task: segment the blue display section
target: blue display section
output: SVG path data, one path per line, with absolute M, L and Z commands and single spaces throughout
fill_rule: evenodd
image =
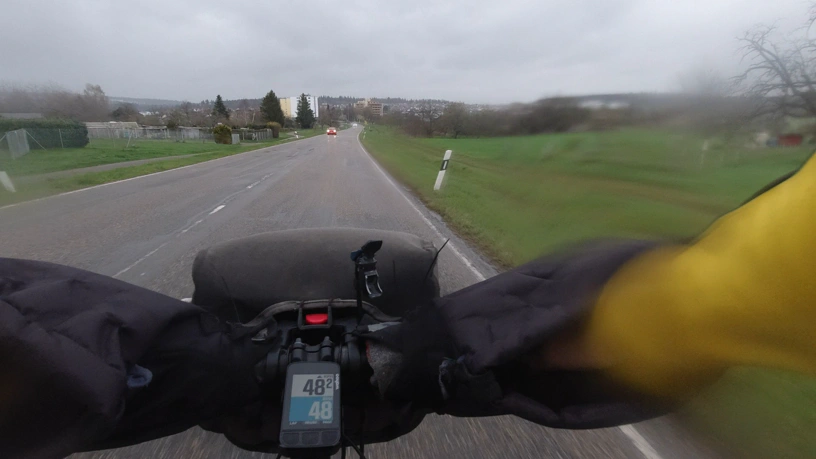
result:
M 290 407 L 288 419 L 290 423 L 304 422 L 315 423 L 331 423 L 333 419 L 333 413 L 334 409 L 332 397 L 310 396 L 299 396 L 297 397 L 292 397 Z

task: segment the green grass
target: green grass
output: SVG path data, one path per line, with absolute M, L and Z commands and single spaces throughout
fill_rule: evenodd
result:
M 295 139 L 282 136 L 279 140 L 266 142 L 248 143 L 237 145 L 220 145 L 212 143 L 181 143 L 170 141 L 141 141 L 126 150 L 121 149 L 125 144 L 115 146 L 108 140 L 95 140 L 88 146 L 82 149 L 51 150 L 38 152 L 34 151 L 23 157 L 15 160 L 0 161 L 0 170 L 6 170 L 13 177 L 80 168 L 126 161 L 188 155 L 192 156 L 118 168 L 105 171 L 85 173 L 68 177 L 50 178 L 39 180 L 25 180 L 17 183 L 17 193 L 10 193 L 0 188 L 0 206 L 64 192 L 189 165 L 274 145 Z M 325 133 L 320 129 L 298 131 L 302 139 Z
M 772 180 L 800 166 L 810 155 L 811 147 L 787 149 L 754 149 L 712 140 L 704 159 L 701 148 L 705 139 L 692 134 L 650 130 L 636 130 L 478 139 L 421 139 L 406 137 L 380 126 L 367 127 L 363 143 L 375 158 L 459 233 L 505 267 L 518 265 L 560 246 L 593 237 L 682 238 L 697 235 L 717 217 L 739 205 Z M 754 369 L 735 372 L 683 411 L 693 426 L 723 441 L 741 457 L 816 457 L 816 380 Z M 445 186 L 437 193 L 432 189 L 444 151 L 454 150 Z
M 816 458 L 816 380 L 800 375 L 745 368 L 731 371 L 723 380 L 685 407 L 681 414 L 692 428 L 724 445 L 735 457 L 766 458 Z
M 248 151 L 277 144 L 294 138 L 288 133 L 282 133 L 280 138 L 261 142 L 249 142 L 236 145 L 222 145 L 209 141 L 205 142 L 191 140 L 184 142 L 176 142 L 172 140 L 135 140 L 127 147 L 127 140 L 93 139 L 90 144 L 83 148 L 41 150 L 33 144 L 30 153 L 13 161 L 7 151 L 0 151 L 0 170 L 4 170 L 12 177 L 25 176 L 129 161 L 196 154 L 206 154 L 217 153 L 225 155 Z M 314 136 L 325 132 L 319 129 L 299 131 L 301 138 Z
M 612 236 L 658 238 L 677 238 L 696 234 L 718 216 L 731 209 L 771 180 L 799 166 L 809 154 L 808 148 L 792 149 L 758 150 L 712 146 L 700 165 L 702 138 L 642 130 L 479 139 L 419 139 L 398 135 L 384 127 L 368 128 L 363 144 L 392 174 L 412 189 L 429 207 L 438 212 L 464 236 L 478 245 L 503 266 L 518 265 L 558 246 L 587 238 Z M 433 192 L 432 187 L 445 149 L 454 151 L 445 186 L 441 192 Z

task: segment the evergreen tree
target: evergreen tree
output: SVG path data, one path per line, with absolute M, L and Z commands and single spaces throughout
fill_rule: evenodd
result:
M 221 117 L 228 120 L 230 116 L 229 110 L 226 107 L 220 94 L 218 94 L 213 107 L 213 115 L 217 118 Z
M 269 122 L 276 122 L 282 125 L 284 124 L 284 114 L 282 110 L 279 98 L 275 94 L 271 89 L 263 98 L 260 106 L 260 110 L 265 120 Z
M 314 113 L 305 94 L 301 94 L 298 103 L 296 121 L 298 125 L 302 128 L 307 129 L 312 128 L 315 122 L 315 118 Z

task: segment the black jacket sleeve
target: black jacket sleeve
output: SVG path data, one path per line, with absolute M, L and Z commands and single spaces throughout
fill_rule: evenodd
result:
M 635 256 L 655 247 L 657 243 L 645 241 L 604 241 L 586 244 L 576 249 L 538 259 L 422 306 L 399 325 L 375 331 L 366 336 L 373 342 L 398 352 L 399 360 L 384 359 L 384 363 L 371 359 L 378 383 L 387 398 L 411 405 L 415 410 L 424 409 L 459 416 L 471 417 L 513 414 L 533 422 L 555 428 L 588 429 L 620 425 L 644 420 L 664 413 L 671 407 L 626 389 L 608 379 L 599 371 L 535 371 L 529 363 L 531 357 L 563 330 L 580 325 L 586 319 L 599 292 L 605 283 L 624 264 Z
M 180 432 L 214 416 L 222 415 L 256 397 L 259 390 L 252 376 L 252 366 L 266 350 L 231 337 L 229 327 L 199 307 L 107 277 L 68 267 L 42 262 L 0 258 L 0 407 L 0 457 L 9 458 L 61 457 L 77 451 L 108 448 L 140 442 Z

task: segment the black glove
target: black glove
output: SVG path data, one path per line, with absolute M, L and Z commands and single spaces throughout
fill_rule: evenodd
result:
M 399 325 L 364 334 L 373 344 L 371 354 L 387 356 L 370 360 L 385 398 L 409 406 L 415 411 L 433 411 L 459 416 L 484 416 L 512 414 L 546 426 L 573 429 L 606 427 L 643 420 L 665 412 L 666 407 L 626 391 L 607 380 L 597 371 L 533 371 L 528 361 L 534 351 L 541 349 L 553 337 L 568 327 L 576 326 L 586 316 L 603 284 L 628 260 L 656 244 L 643 242 L 595 243 L 576 251 L 535 261 L 489 279 L 422 306 Z
M 248 333 L 240 333 L 197 306 L 91 272 L 43 262 L 0 258 L 0 366 L 3 370 L 0 382 L 0 447 L 3 457 L 62 457 L 78 451 L 124 446 L 181 432 L 202 421 L 236 412 L 259 398 L 259 387 L 254 378 L 254 365 L 267 350 L 250 342 Z

